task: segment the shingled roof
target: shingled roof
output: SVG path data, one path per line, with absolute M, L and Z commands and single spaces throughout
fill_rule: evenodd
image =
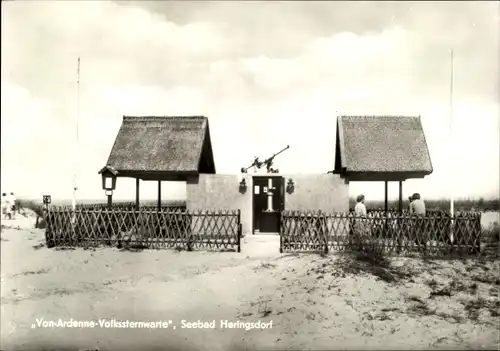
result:
M 336 151 L 335 164 L 335 173 L 343 174 L 350 180 L 370 181 L 393 180 L 403 180 L 411 178 L 421 178 L 432 173 L 433 169 L 420 117 L 372 116 L 339 116 L 337 120 Z
M 118 172 L 118 176 L 133 177 L 148 180 L 184 180 L 189 175 L 204 173 L 215 173 L 215 167 L 209 129 L 208 118 L 203 116 L 166 116 L 158 117 L 152 116 L 140 117 L 124 116 L 122 123 L 108 159 L 107 166 L 112 167 Z

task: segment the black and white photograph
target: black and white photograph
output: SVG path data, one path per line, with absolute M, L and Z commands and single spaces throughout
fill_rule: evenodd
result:
M 9 0 L 1 2 L 1 296 L 0 349 L 8 351 L 200 350 L 221 351 L 270 350 L 498 350 L 500 346 L 500 1 L 207 1 Z

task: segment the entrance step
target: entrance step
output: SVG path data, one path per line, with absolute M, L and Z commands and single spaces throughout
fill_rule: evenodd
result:
M 254 257 L 274 257 L 280 255 L 279 251 L 280 243 L 280 237 L 278 233 L 270 233 L 268 234 L 260 234 L 248 235 L 242 238 L 241 253 L 247 256 Z

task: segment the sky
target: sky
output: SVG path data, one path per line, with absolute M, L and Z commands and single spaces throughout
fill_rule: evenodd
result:
M 77 169 L 78 198 L 105 198 L 98 172 L 105 164 L 124 115 L 203 115 L 208 116 L 217 174 L 236 174 L 257 155 L 262 159 L 290 144 L 290 148 L 275 159 L 275 166 L 283 173 L 325 173 L 334 167 L 336 116 L 341 115 L 388 115 L 421 116 L 434 170 L 431 175 L 423 179 L 406 181 L 403 188 L 405 198 L 417 191 L 425 198 L 499 196 L 500 46 L 500 2 L 250 2 L 193 2 L 155 1 L 151 2 L 67 1 L 2 1 L 1 132 L 1 192 L 13 191 L 20 197 L 39 197 L 44 192 L 58 198 L 71 198 L 73 173 Z M 350 182 L 351 196 L 363 193 L 368 199 L 383 199 L 384 183 Z M 118 178 L 115 199 L 134 199 L 135 180 Z M 164 199 L 185 197 L 185 184 L 169 183 L 162 186 Z M 141 197 L 156 197 L 156 183 L 142 182 Z M 450 111 L 451 51 L 452 47 L 454 55 L 453 115 Z M 397 197 L 397 183 L 390 183 L 389 197 Z M 77 85 L 77 57 L 81 57 L 79 95 Z M 449 134 L 451 115 L 453 135 Z

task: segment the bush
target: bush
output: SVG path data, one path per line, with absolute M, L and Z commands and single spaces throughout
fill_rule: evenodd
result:
M 500 226 L 498 222 L 492 222 L 487 228 L 483 230 L 483 237 L 488 239 L 486 240 L 493 243 L 497 243 L 500 242 Z
M 362 222 L 354 225 L 352 236 L 352 247 L 353 251 L 357 253 L 357 258 L 365 261 L 369 261 L 373 264 L 385 264 L 386 260 L 383 242 L 381 242 L 372 236 L 369 230 L 367 229 L 366 224 Z
M 357 253 L 357 258 L 363 260 L 367 261 L 375 265 L 385 266 L 387 263 L 387 257 L 386 257 L 383 244 L 379 243 L 375 240 L 367 240 L 362 243 L 361 247 L 358 248 Z
M 29 209 L 35 212 L 39 217 L 43 217 L 43 209 L 42 204 L 36 202 L 32 200 L 18 200 L 16 205 L 18 210 L 25 209 Z
M 35 228 L 38 229 L 45 229 L 46 227 L 46 222 L 42 217 L 38 216 L 37 217 L 37 222 L 35 224 Z
M 37 216 L 35 226 L 35 228 L 42 229 L 44 229 L 46 226 L 45 220 L 43 218 L 43 205 L 32 200 L 18 200 L 16 204 L 16 209 L 20 214 L 22 209 L 29 209 L 33 211 L 36 215 Z

